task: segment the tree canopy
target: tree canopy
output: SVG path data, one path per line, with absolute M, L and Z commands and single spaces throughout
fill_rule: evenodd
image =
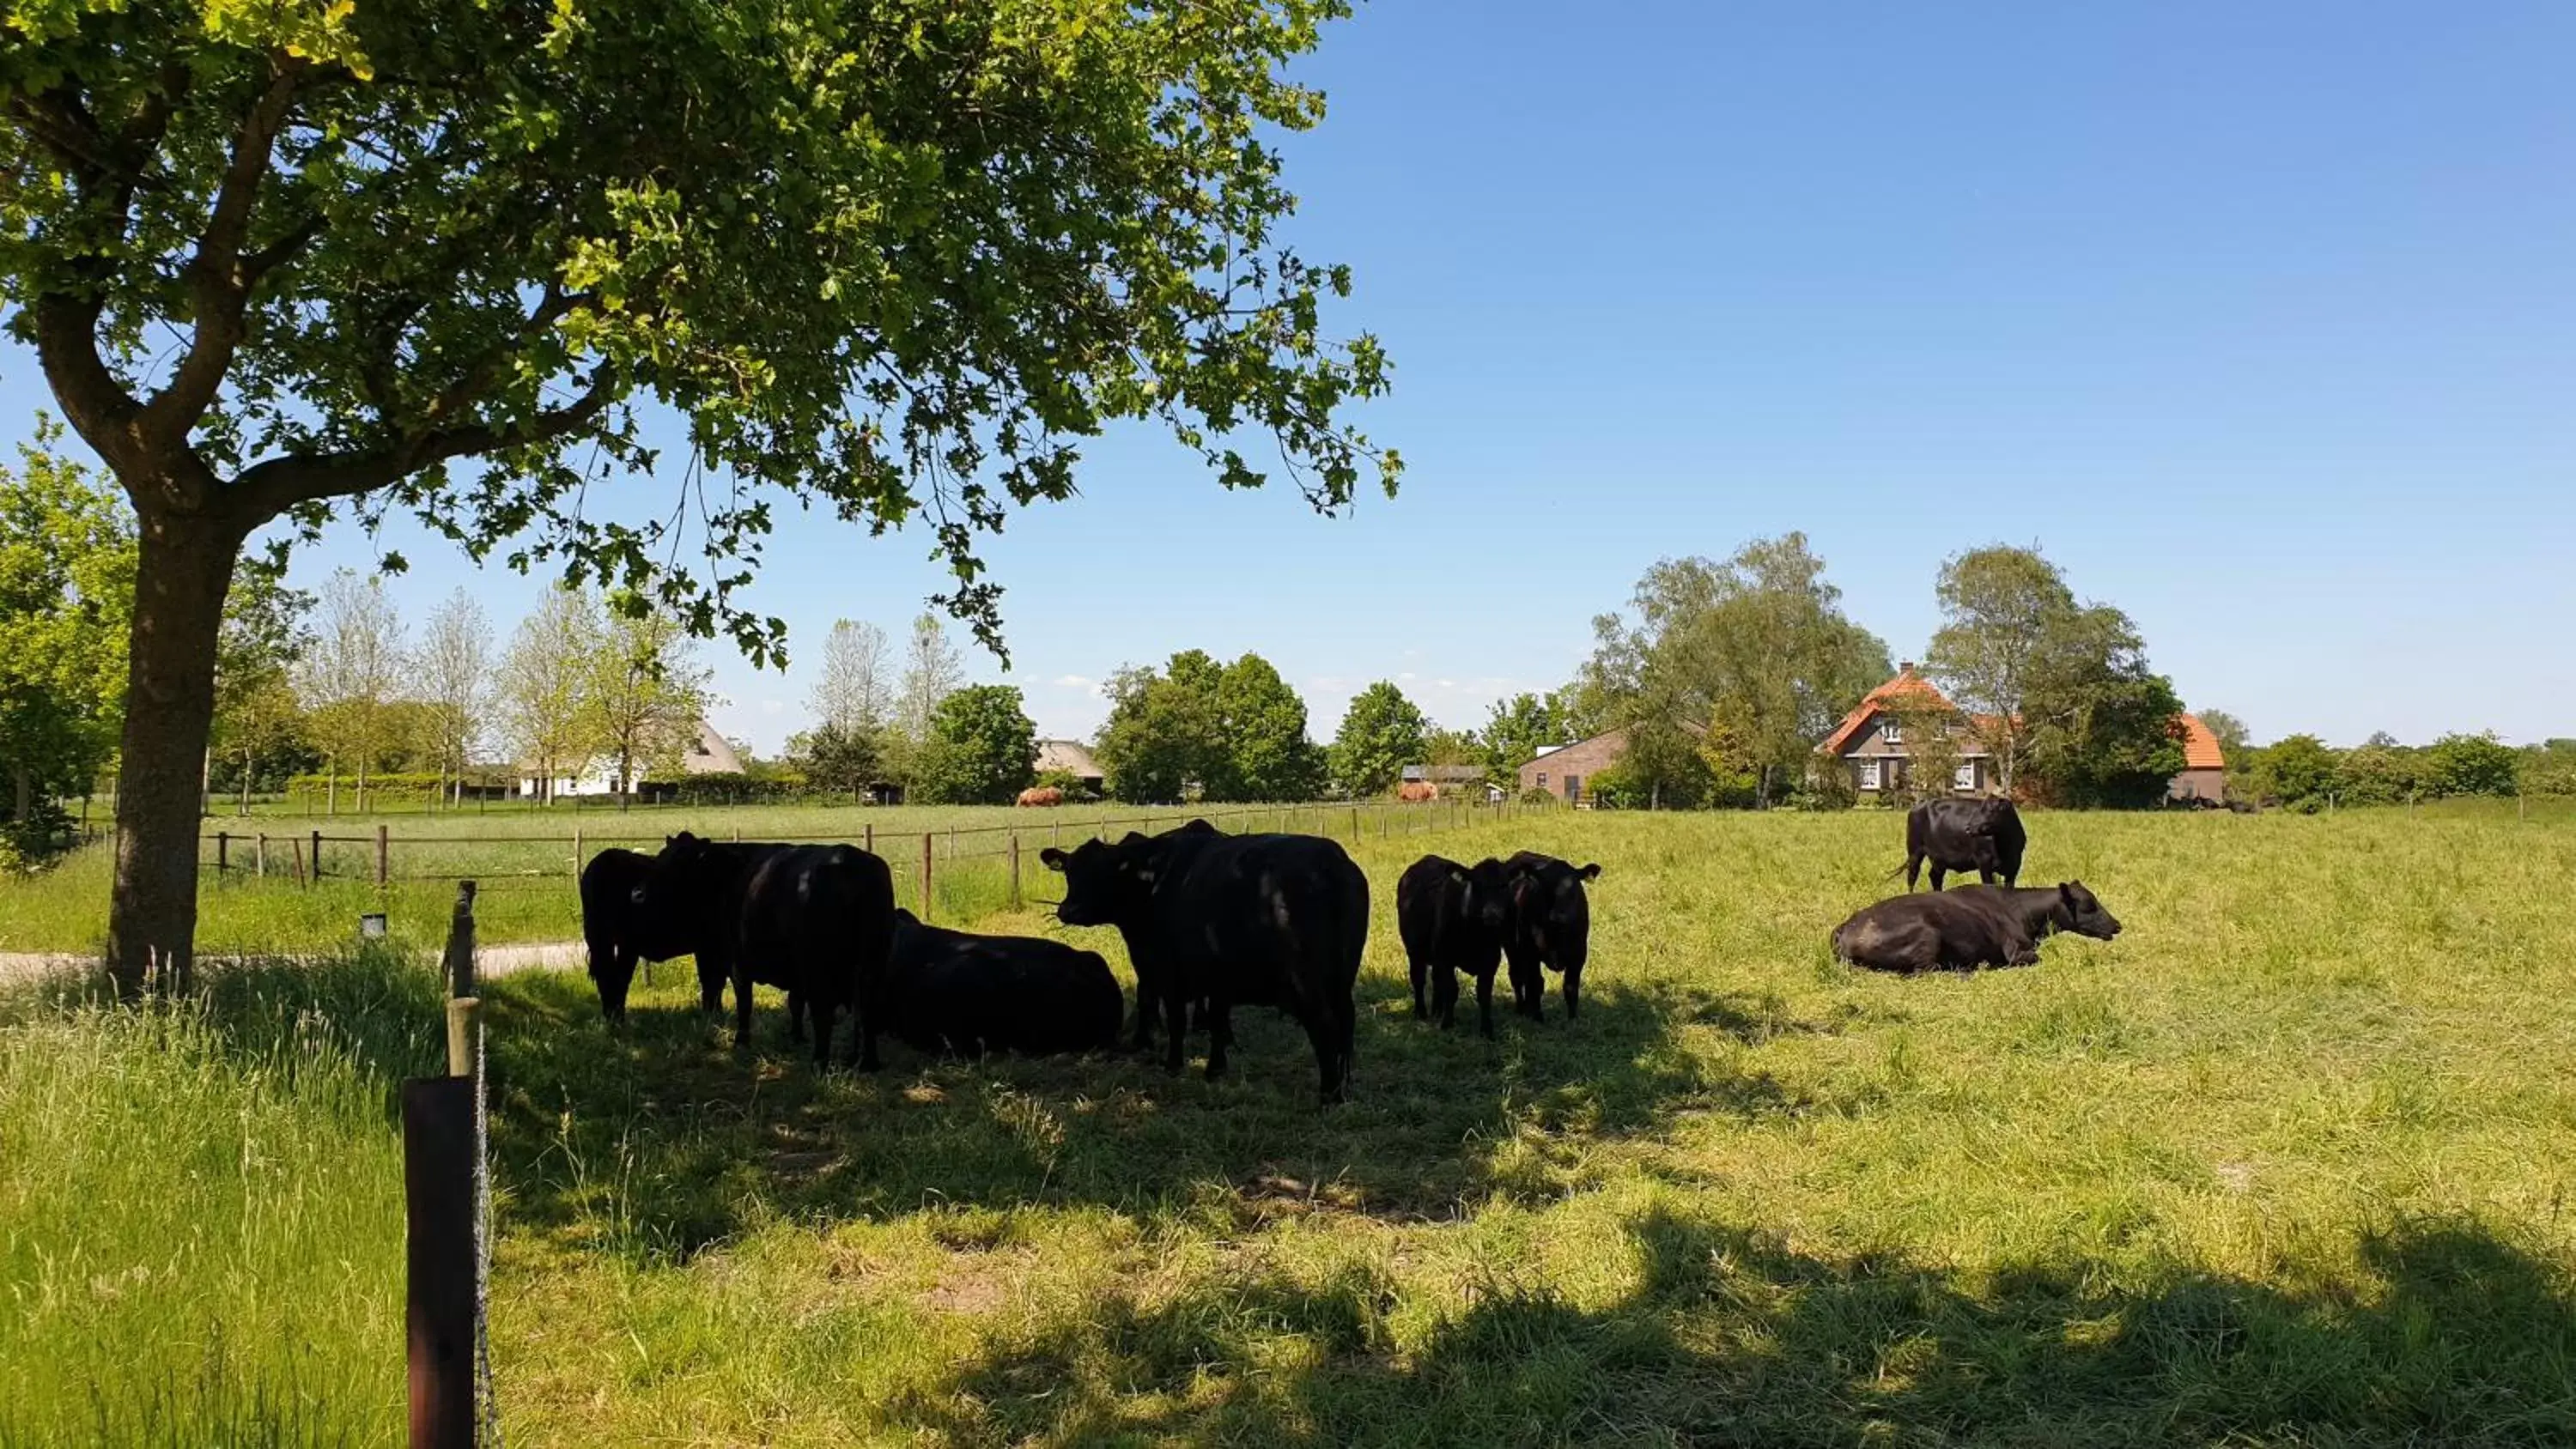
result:
M 1429 719 L 1392 681 L 1378 680 L 1351 700 L 1329 753 L 1332 778 L 1355 797 L 1387 793 L 1397 785 L 1404 765 L 1422 761 L 1430 729 Z
M 194 791 L 212 711 L 213 634 L 240 543 L 269 519 L 411 511 L 470 552 L 646 595 L 696 633 L 727 632 L 757 664 L 781 658 L 784 627 L 742 596 L 781 504 L 810 507 L 878 532 L 920 518 L 956 580 L 941 600 L 998 650 L 998 595 L 977 550 L 1013 507 L 1072 496 L 1081 442 L 1120 420 L 1156 420 L 1232 489 L 1262 485 L 1269 455 L 1318 510 L 1339 511 L 1369 474 L 1391 490 L 1400 464 L 1348 426 L 1349 405 L 1385 390 L 1388 363 L 1373 337 L 1333 344 L 1321 316 L 1351 276 L 1284 246 L 1275 228 L 1293 207 L 1273 137 L 1317 123 L 1323 98 L 1284 74 L 1347 0 L 1197 0 L 1106 8 L 1046 0 L 761 0 L 727 7 L 645 0 L 607 10 L 533 0 L 321 7 L 60 0 L 14 10 L 0 60 L 0 320 L 35 349 L 62 413 L 122 483 L 143 527 L 108 961 L 126 991 L 156 954 L 186 969 L 194 926 Z M 590 490 L 656 463 L 644 421 L 657 408 L 679 418 L 689 457 L 654 510 L 584 507 Z
M 1891 669 L 1886 646 L 1842 613 L 1839 589 L 1824 580 L 1824 563 L 1795 532 L 1776 539 L 1751 541 L 1725 562 L 1694 558 L 1664 560 L 1650 568 L 1635 588 L 1629 614 L 1595 618 L 1596 647 L 1570 691 L 1596 728 L 1626 727 L 1658 736 L 1666 746 L 1652 752 L 1670 768 L 1633 768 L 1627 781 L 1631 791 L 1706 790 L 1703 767 L 1717 778 L 1750 777 L 1756 800 L 1768 800 L 1778 782 L 1803 777 L 1813 745 Z M 1698 760 L 1676 734 L 1688 725 L 1704 731 Z
M 0 463 L 0 766 L 8 772 L 7 819 L 22 848 L 38 848 L 51 825 L 33 817 L 54 796 L 84 786 L 113 754 L 126 686 L 126 633 L 133 600 L 132 576 L 137 545 L 134 524 L 112 484 L 55 451 L 60 428 L 40 419 L 36 440 L 22 447 L 17 469 Z
M 1525 692 L 1493 703 L 1481 734 L 1487 783 L 1509 791 L 1517 789 L 1518 768 L 1535 757 L 1541 747 L 1571 743 L 1558 707 L 1557 696 Z
M 1251 652 L 1224 666 L 1202 650 L 1174 653 L 1159 672 L 1151 667 L 1122 669 L 1109 682 L 1111 712 L 1098 737 L 1097 750 L 1111 794 L 1131 802 L 1178 802 L 1195 786 L 1200 798 L 1216 802 L 1308 800 L 1320 792 L 1325 772 L 1322 753 L 1308 737 L 1306 705 L 1267 660 Z
M 948 695 L 937 708 L 915 772 L 911 797 L 924 804 L 1006 804 L 1034 782 L 1038 754 L 1034 725 L 1024 711 L 1021 690 L 1011 686 L 977 685 L 961 688 Z

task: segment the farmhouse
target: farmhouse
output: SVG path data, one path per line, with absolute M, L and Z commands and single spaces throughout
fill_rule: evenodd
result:
M 1042 739 L 1037 742 L 1038 754 L 1035 766 L 1036 773 L 1041 776 L 1059 772 L 1073 776 L 1085 789 L 1094 794 L 1102 793 L 1105 785 L 1105 772 L 1089 748 L 1075 741 Z
M 1453 793 L 1481 786 L 1487 773 L 1483 767 L 1474 765 L 1445 765 L 1409 764 L 1401 768 L 1401 782 L 1410 784 L 1423 783 L 1431 784 L 1443 793 Z
M 558 798 L 581 795 L 606 795 L 616 793 L 615 760 L 596 756 L 584 762 L 577 771 L 556 776 L 550 789 L 545 789 L 534 764 L 523 760 L 518 767 L 520 796 Z M 708 720 L 699 719 L 696 735 L 682 754 L 679 773 L 683 776 L 743 773 L 744 766 L 739 754 Z M 649 782 L 637 781 L 638 788 Z
M 1907 786 L 1922 739 L 1909 739 L 1908 731 L 1937 727 L 1947 732 L 1954 761 L 1950 791 L 1959 794 L 1997 794 L 2002 786 L 1994 758 L 1981 735 L 1992 720 L 1963 713 L 1909 661 L 1901 664 L 1897 675 L 1871 691 L 1819 746 L 1819 753 L 1841 765 L 1864 796 L 1894 792 Z M 2184 743 L 2186 767 L 2168 786 L 2171 798 L 2224 801 L 2225 760 L 2218 740 L 2196 716 L 2183 713 L 2175 722 Z

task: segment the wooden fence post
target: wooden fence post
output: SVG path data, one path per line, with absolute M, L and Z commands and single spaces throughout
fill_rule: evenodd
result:
M 307 880 L 302 839 L 297 837 L 290 837 L 290 847 L 293 854 L 294 878 L 297 885 L 301 888 L 307 884 Z
M 1009 835 L 1008 846 L 1010 894 L 1010 908 L 1016 912 L 1022 908 L 1020 840 L 1018 832 L 1014 829 Z
M 446 1015 L 447 1076 L 406 1080 L 401 1093 L 407 1240 L 406 1306 L 409 1444 L 414 1449 L 473 1449 L 479 1435 L 475 1375 L 479 1342 L 478 1308 L 483 1269 L 480 1242 L 481 1085 L 477 1036 L 479 1001 L 473 994 L 474 881 L 461 881 L 445 954 L 450 994 Z
M 310 859 L 311 871 L 309 882 L 317 885 L 322 875 L 322 832 L 317 828 L 311 832 L 311 842 Z
M 254 872 L 256 878 L 264 879 L 266 874 L 267 854 L 267 838 L 265 833 L 257 833 L 254 842 Z
M 583 833 L 577 825 L 572 834 L 572 872 L 577 878 L 580 874 L 584 864 L 583 841 Z
M 931 902 L 933 848 L 933 837 L 931 831 L 925 830 L 922 836 L 920 868 L 920 918 L 927 923 L 932 917 Z
M 1360 807 L 1356 803 L 1352 808 L 1352 815 L 1354 834 L 1354 847 L 1360 842 L 1362 829 Z
M 375 883 L 380 890 L 389 884 L 389 826 L 380 822 L 376 829 Z
M 217 847 L 216 856 L 217 878 L 219 884 L 223 881 L 228 865 L 228 833 L 219 830 L 216 839 Z
M 869 822 L 864 827 L 864 848 L 869 854 L 874 854 L 874 832 L 873 823 Z

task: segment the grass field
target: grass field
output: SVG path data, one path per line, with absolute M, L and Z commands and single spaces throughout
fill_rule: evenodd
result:
M 2053 941 L 2037 969 L 1908 980 L 1855 975 L 1827 960 L 1825 931 L 1882 890 L 1900 827 L 1889 816 L 1563 816 L 1359 847 L 1378 892 L 1352 1105 L 1320 1112 L 1301 1033 L 1249 1012 L 1233 1081 L 1172 1080 L 1134 1059 L 934 1064 L 896 1047 L 881 1077 L 816 1079 L 769 1013 L 751 1062 L 666 986 L 613 1038 L 578 975 L 534 972 L 495 983 L 496 1365 L 512 1444 L 2564 1444 L 2576 1438 L 2576 1020 L 2575 821 L 2516 821 L 2510 808 L 2331 818 L 2034 815 L 2031 878 L 2084 878 L 2128 927 L 2117 942 Z M 422 970 L 380 958 L 222 975 L 203 1005 L 129 1014 L 21 990 L 0 1024 L 0 1443 L 375 1444 L 399 1434 L 401 1226 L 391 1087 L 435 1048 L 434 989 Z M 1526 845 L 1603 863 L 1584 1020 L 1444 1035 L 1410 1020 L 1389 895 L 1420 848 L 1474 854 Z

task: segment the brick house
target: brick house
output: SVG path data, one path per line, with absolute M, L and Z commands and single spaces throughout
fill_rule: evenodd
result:
M 1970 719 L 1907 660 L 1894 677 L 1872 690 L 1837 726 L 1817 750 L 1847 772 L 1857 790 L 1866 798 L 1896 792 L 1905 786 L 1911 761 L 1906 730 L 1924 728 L 1926 716 L 1944 716 L 1957 762 L 1950 788 L 1953 794 L 1992 794 L 2001 788 L 1993 758 Z
M 1856 789 L 1866 798 L 1904 789 L 1912 762 L 1905 730 L 1923 728 L 1926 716 L 1945 716 L 1957 760 L 1951 793 L 1967 795 L 2000 793 L 2001 784 L 1996 765 L 1978 731 L 1986 720 L 1972 720 L 1917 671 L 1911 661 L 1901 664 L 1897 676 L 1869 692 L 1818 748 L 1848 772 Z M 2186 768 L 2169 783 L 2169 794 L 2177 799 L 2225 800 L 2225 762 L 2219 741 L 2196 716 L 2185 713 L 2173 722 L 2184 744 Z
M 1584 782 L 1613 765 L 1626 751 L 1629 731 L 1620 727 L 1568 745 L 1542 750 L 1537 757 L 1521 766 L 1517 775 L 1521 793 L 1540 789 L 1571 804 L 1584 803 Z

